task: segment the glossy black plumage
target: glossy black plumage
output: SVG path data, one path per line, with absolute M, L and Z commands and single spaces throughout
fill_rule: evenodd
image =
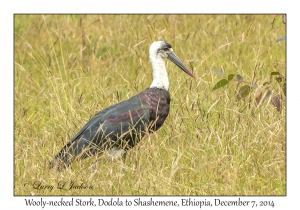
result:
M 63 148 L 55 157 L 51 164 L 51 167 L 56 167 L 59 171 L 69 166 L 77 157 L 84 158 L 113 148 L 122 149 L 125 151 L 135 146 L 143 137 L 148 132 L 150 133 L 160 128 L 168 115 L 169 112 L 170 98 L 169 92 L 163 89 L 153 88 L 149 88 L 127 100 L 111 106 L 99 112 L 86 123 L 83 127 Z

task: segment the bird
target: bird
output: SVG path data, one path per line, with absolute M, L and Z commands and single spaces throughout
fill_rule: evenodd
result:
M 187 68 L 174 52 L 171 45 L 165 41 L 155 41 L 150 45 L 149 52 L 149 57 L 152 65 L 153 73 L 153 80 L 149 88 L 126 100 L 110 106 L 95 114 L 63 148 L 61 149 L 50 163 L 50 168 L 54 168 L 58 171 L 62 171 L 70 166 L 76 159 L 83 159 L 107 151 L 114 155 L 121 156 L 125 162 L 127 151 L 137 145 L 144 136 L 158 130 L 163 124 L 169 114 L 170 104 L 169 82 L 166 68 L 165 57 L 171 61 L 188 75 L 195 78 L 191 71 Z

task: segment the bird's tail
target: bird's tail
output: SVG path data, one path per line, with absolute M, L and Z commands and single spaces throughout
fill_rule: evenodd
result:
M 50 169 L 53 168 L 58 171 L 62 171 L 69 167 L 74 160 L 75 160 L 75 156 L 70 147 L 70 144 L 66 144 L 57 155 L 56 154 L 54 158 L 50 163 Z
M 66 144 L 50 163 L 49 165 L 50 169 L 53 168 L 57 170 L 58 171 L 62 171 L 69 167 L 75 159 L 80 158 L 84 158 L 92 154 L 94 150 L 92 146 L 91 148 L 90 142 L 82 138 L 80 139 L 74 140 Z

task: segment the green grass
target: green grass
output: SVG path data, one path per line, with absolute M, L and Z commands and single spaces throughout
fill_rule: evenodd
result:
M 213 86 L 221 79 L 210 68 L 224 69 L 225 75 L 240 73 L 246 81 L 251 81 L 256 64 L 265 64 L 259 70 L 259 82 L 267 81 L 271 71 L 278 71 L 285 75 L 286 54 L 284 42 L 275 43 L 276 38 L 286 34 L 284 25 L 272 27 L 273 15 L 44 15 L 15 15 L 15 26 L 14 114 L 14 195 L 286 195 L 286 125 L 285 104 L 283 111 L 279 112 L 270 104 L 264 104 L 252 114 L 250 108 L 240 112 L 244 104 L 235 100 L 234 85 L 212 91 Z M 60 173 L 48 169 L 48 163 L 69 139 L 98 111 L 120 101 L 125 100 L 150 86 L 152 79 L 152 71 L 148 56 L 148 49 L 153 40 L 166 40 L 172 45 L 175 52 L 196 76 L 195 80 L 167 61 L 170 84 L 171 102 L 170 114 L 161 129 L 155 133 L 145 137 L 137 146 L 128 153 L 125 166 L 120 160 L 111 161 L 101 157 L 98 162 L 95 173 L 91 175 L 91 168 L 97 157 L 75 162 L 70 169 Z M 81 189 L 61 190 L 56 188 L 60 181 L 92 186 L 92 189 Z M 33 182 L 40 183 L 44 186 L 54 186 L 54 190 L 34 189 Z

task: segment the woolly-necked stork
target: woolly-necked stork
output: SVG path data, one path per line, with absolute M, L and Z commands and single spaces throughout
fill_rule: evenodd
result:
M 73 161 L 78 158 L 85 158 L 92 155 L 106 151 L 114 151 L 115 154 L 122 155 L 125 162 L 127 150 L 135 146 L 143 137 L 146 133 L 150 133 L 159 129 L 163 124 L 169 113 L 170 101 L 170 95 L 168 91 L 169 84 L 164 57 L 170 60 L 186 73 L 192 77 L 194 76 L 175 54 L 170 44 L 165 41 L 156 41 L 151 44 L 149 51 L 149 55 L 153 70 L 153 80 L 150 87 L 129 99 L 108 107 L 99 112 L 86 123 L 83 127 L 61 150 L 50 164 L 50 168 L 55 168 L 60 171 L 70 166 Z

